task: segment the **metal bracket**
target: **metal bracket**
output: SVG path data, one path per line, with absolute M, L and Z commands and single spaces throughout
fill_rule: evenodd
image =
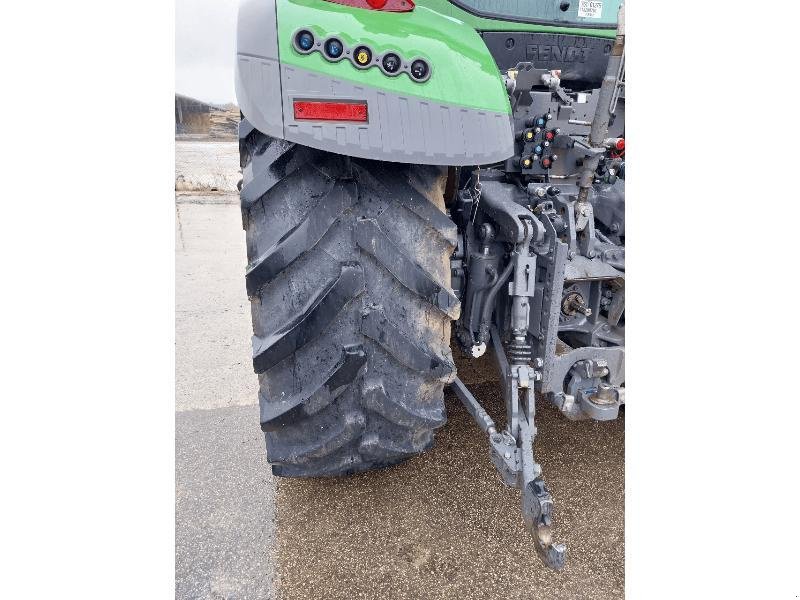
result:
M 520 475 L 522 472 L 520 452 L 515 438 L 505 431 L 501 433 L 495 433 L 490 436 L 491 454 L 491 460 L 500 474 L 505 484 L 510 487 L 520 487 Z
M 511 259 L 515 261 L 515 277 L 509 284 L 509 295 L 516 296 L 532 297 L 535 292 L 535 281 L 536 255 L 532 256 L 527 253 L 527 248 L 520 244 L 525 250 L 519 252 Z
M 514 189 L 502 183 L 490 180 L 483 183 L 482 192 L 482 209 L 498 226 L 505 237 L 514 244 L 520 244 L 529 236 L 535 242 L 541 242 L 544 238 L 545 232 L 544 227 L 531 211 L 514 201 Z

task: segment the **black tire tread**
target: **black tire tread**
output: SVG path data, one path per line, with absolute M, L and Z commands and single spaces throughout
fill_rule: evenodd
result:
M 450 346 L 450 320 L 458 317 L 460 306 L 450 287 L 449 257 L 456 244 L 456 227 L 443 211 L 443 168 L 395 164 L 347 158 L 264 136 L 243 119 L 240 129 L 241 203 L 248 253 L 246 288 L 251 301 L 253 321 L 253 363 L 260 380 L 259 402 L 268 458 L 276 475 L 296 477 L 338 476 L 389 466 L 432 447 L 434 431 L 446 422 L 442 388 L 456 377 Z

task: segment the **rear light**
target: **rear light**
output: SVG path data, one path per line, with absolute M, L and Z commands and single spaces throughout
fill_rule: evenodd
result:
M 324 120 L 335 121 L 368 122 L 368 111 L 366 102 L 352 101 L 336 101 L 330 100 L 326 101 L 300 100 L 295 100 L 293 104 L 294 106 L 294 116 L 295 120 Z
M 351 7 L 392 12 L 408 12 L 413 10 L 416 4 L 411 0 L 326 0 L 326 1 L 342 5 Z

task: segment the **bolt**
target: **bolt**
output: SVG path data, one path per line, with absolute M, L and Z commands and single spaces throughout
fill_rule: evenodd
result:
M 570 316 L 578 312 L 587 316 L 591 316 L 592 312 L 586 305 L 583 297 L 578 292 L 571 292 L 564 300 L 562 304 L 562 312 L 566 315 Z
M 505 452 L 504 456 L 506 459 L 510 459 L 511 457 L 511 453 L 509 452 Z
M 598 385 L 594 400 L 600 400 L 600 403 L 614 403 L 616 400 L 615 393 L 615 388 L 611 384 L 604 382 L 598 383 Z

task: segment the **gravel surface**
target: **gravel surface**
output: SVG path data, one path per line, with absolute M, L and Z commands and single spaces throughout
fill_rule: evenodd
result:
M 540 405 L 536 451 L 555 502 L 555 539 L 568 545 L 567 567 L 560 574 L 545 568 L 539 561 L 521 519 L 519 491 L 504 487 L 490 462 L 487 443 L 456 398 L 447 393 L 448 424 L 438 433 L 433 450 L 397 467 L 344 479 L 318 480 L 278 480 L 277 495 L 279 582 L 282 599 L 462 598 L 549 599 L 611 599 L 624 597 L 624 418 L 608 423 L 566 421 L 550 405 Z M 477 385 L 472 389 L 497 420 L 505 409 L 495 383 Z

